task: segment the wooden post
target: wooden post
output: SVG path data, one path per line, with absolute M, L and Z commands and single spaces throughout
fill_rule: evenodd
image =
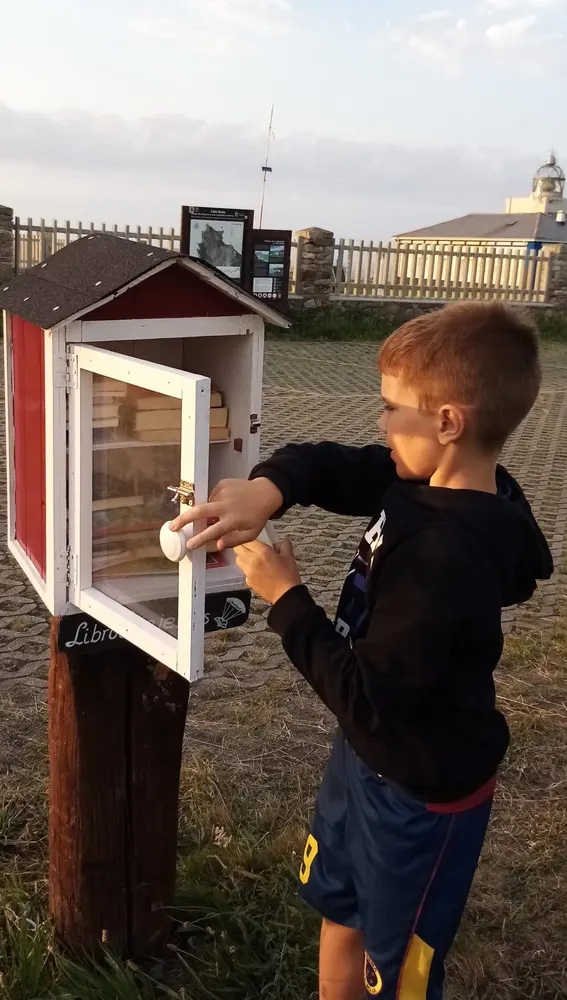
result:
M 0 281 L 4 281 L 12 277 L 18 266 L 18 258 L 15 252 L 14 227 L 13 209 L 0 204 Z
M 176 859 L 179 783 L 183 735 L 188 703 L 189 685 L 183 678 L 158 666 L 133 645 L 97 653 L 61 652 L 58 648 L 59 619 L 52 618 L 49 693 L 50 812 L 49 816 L 50 908 L 58 939 L 66 947 L 94 952 L 102 941 L 120 955 L 158 955 L 170 935 L 170 919 L 164 908 L 173 904 Z

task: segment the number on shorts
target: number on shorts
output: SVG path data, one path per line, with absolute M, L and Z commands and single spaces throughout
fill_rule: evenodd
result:
M 300 880 L 303 884 L 307 884 L 310 876 L 311 867 L 318 852 L 319 846 L 317 841 L 311 833 L 307 840 L 302 863 L 299 874 Z

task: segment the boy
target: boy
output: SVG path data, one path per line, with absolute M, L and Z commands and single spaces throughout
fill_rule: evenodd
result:
M 301 895 L 323 915 L 320 955 L 320 997 L 325 1000 L 358 1000 L 379 995 L 384 1000 L 440 1000 L 443 994 L 444 964 L 460 922 L 488 826 L 497 773 L 510 741 L 506 722 L 496 708 L 493 673 L 502 653 L 501 608 L 529 600 L 539 579 L 549 579 L 553 569 L 550 552 L 519 486 L 497 462 L 503 444 L 535 404 L 541 381 L 536 334 L 528 321 L 499 304 L 457 304 L 406 323 L 383 344 L 379 356 L 385 411 L 379 422 L 389 447 L 351 448 L 329 443 L 287 446 L 254 470 L 250 482 L 228 481 L 217 486 L 209 502 L 178 519 L 174 526 L 212 516 L 220 520 L 188 542 L 192 549 L 215 537 L 220 548 L 233 545 L 249 585 L 273 606 L 269 618 L 291 660 L 336 717 L 340 727 L 318 797 L 315 816 L 300 872 Z M 302 585 L 289 542 L 272 549 L 254 541 L 268 518 L 279 515 L 296 503 L 371 519 L 345 583 L 334 624 Z

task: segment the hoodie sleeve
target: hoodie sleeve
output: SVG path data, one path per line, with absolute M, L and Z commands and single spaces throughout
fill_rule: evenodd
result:
M 459 650 L 471 642 L 482 642 L 485 633 L 491 643 L 500 633 L 499 585 L 495 572 L 480 563 L 479 558 L 440 532 L 429 529 L 404 541 L 386 558 L 379 570 L 379 587 L 366 636 L 351 648 L 349 641 L 338 634 L 323 610 L 316 605 L 305 586 L 297 586 L 287 593 L 272 607 L 268 623 L 281 637 L 289 658 L 337 719 L 347 738 L 353 738 L 358 745 L 379 735 L 384 725 L 391 726 L 420 714 L 425 700 L 439 687 L 444 675 L 460 661 Z
M 296 504 L 307 507 L 313 505 L 338 515 L 370 516 L 375 512 L 382 496 L 396 478 L 396 470 L 388 449 L 377 444 L 359 448 L 346 446 L 331 442 L 323 442 L 316 444 L 291 444 L 275 452 L 272 457 L 256 466 L 250 475 L 250 479 L 266 477 L 276 485 L 284 497 L 284 504 L 275 516 L 280 516 Z

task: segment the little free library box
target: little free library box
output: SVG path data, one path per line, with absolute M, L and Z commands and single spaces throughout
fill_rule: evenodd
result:
M 258 459 L 262 380 L 264 321 L 285 328 L 290 322 L 215 269 L 190 257 L 103 233 L 93 233 L 68 245 L 43 263 L 0 285 L 0 308 L 4 309 L 8 486 L 8 547 L 53 616 L 82 615 L 64 629 L 68 648 L 77 650 L 83 642 L 107 641 L 120 637 L 192 682 L 203 673 L 204 631 L 241 625 L 247 617 L 251 597 L 231 552 L 200 551 L 173 563 L 160 550 L 160 528 L 187 504 L 204 502 L 219 479 L 246 476 Z
M 182 538 L 166 525 L 187 505 L 204 502 L 220 478 L 246 477 L 259 456 L 264 321 L 286 328 L 288 321 L 211 266 L 186 256 L 103 233 L 90 233 L 32 269 L 0 285 L 0 309 L 4 309 L 8 491 L 8 548 L 52 614 L 49 680 L 49 908 L 59 943 L 96 954 L 103 945 L 122 955 L 154 956 L 163 951 L 172 932 L 180 772 L 190 684 L 203 673 L 205 631 L 241 626 L 249 614 L 250 594 L 231 552 L 188 552 Z

